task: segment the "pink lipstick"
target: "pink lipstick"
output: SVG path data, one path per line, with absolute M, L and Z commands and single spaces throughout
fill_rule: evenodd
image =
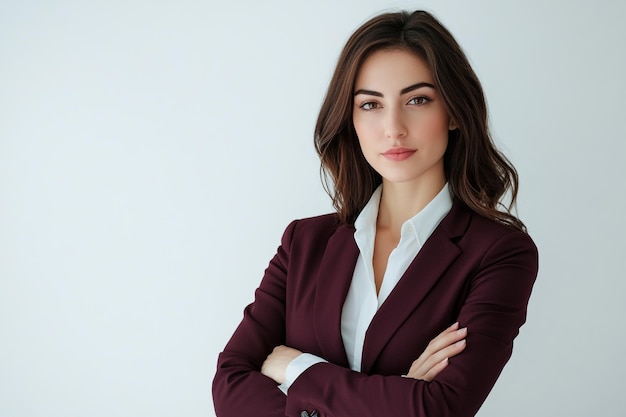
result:
M 382 154 L 386 158 L 390 160 L 397 161 L 402 161 L 412 156 L 416 151 L 416 149 L 412 149 L 400 147 L 396 147 L 388 150 Z

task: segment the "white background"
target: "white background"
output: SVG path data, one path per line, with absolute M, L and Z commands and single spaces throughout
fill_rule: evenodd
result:
M 340 50 L 350 33 L 367 19 L 384 10 L 424 8 L 435 13 L 461 42 L 483 83 L 488 100 L 495 139 L 519 170 L 521 181 L 519 212 L 540 249 L 540 274 L 530 303 L 528 321 L 517 340 L 514 355 L 478 416 L 624 416 L 625 332 L 624 222 L 626 54 L 626 3 L 615 1 L 436 1 L 426 2 L 359 0 L 327 1 L 60 1 L 0 0 L 0 417 L 214 416 L 210 391 L 217 355 L 240 320 L 289 220 L 332 210 L 320 184 L 318 162 L 312 143 L 312 131 L 322 99 Z

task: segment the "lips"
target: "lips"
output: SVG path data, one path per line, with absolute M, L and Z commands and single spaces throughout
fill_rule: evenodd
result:
M 393 161 L 401 161 L 406 159 L 412 156 L 416 151 L 416 149 L 405 148 L 401 147 L 395 147 L 397 148 L 392 148 L 381 154 L 386 158 Z

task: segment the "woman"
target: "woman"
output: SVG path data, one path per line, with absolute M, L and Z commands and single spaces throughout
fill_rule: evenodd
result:
M 244 318 L 219 358 L 213 389 L 217 416 L 472 416 L 477 412 L 510 356 L 513 340 L 525 319 L 527 304 L 537 272 L 537 251 L 522 222 L 509 212 L 517 196 L 517 172 L 494 146 L 488 132 L 487 113 L 482 87 L 463 53 L 449 32 L 431 14 L 421 12 L 384 14 L 367 22 L 351 36 L 341 55 L 316 125 L 315 142 L 323 168 L 333 182 L 332 198 L 338 213 L 291 222 Z M 508 209 L 500 203 L 507 190 L 512 198 Z

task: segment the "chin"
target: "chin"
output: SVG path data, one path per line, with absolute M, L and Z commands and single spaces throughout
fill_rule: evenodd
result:
M 417 186 L 421 184 L 427 184 L 445 182 L 445 176 L 444 172 L 436 173 L 430 170 L 415 172 L 380 172 L 383 181 L 394 184 L 403 184 L 412 183 Z
M 396 175 L 394 176 L 382 176 L 384 182 L 395 184 L 415 183 L 417 184 L 424 180 L 419 178 L 421 177 L 407 176 Z

